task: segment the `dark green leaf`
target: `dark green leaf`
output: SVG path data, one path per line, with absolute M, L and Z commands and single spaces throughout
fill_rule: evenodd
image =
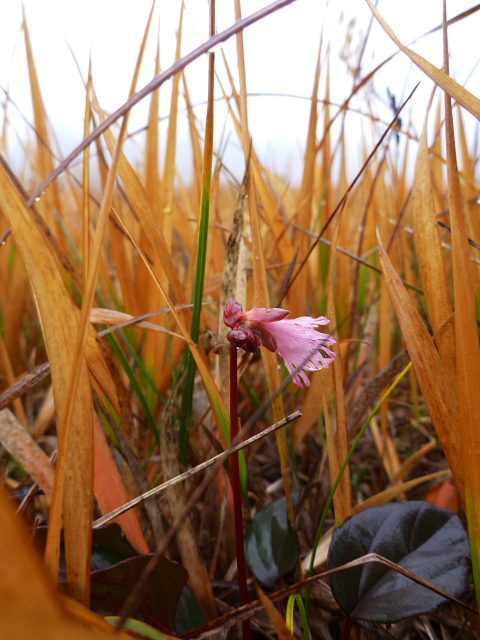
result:
M 299 547 L 296 533 L 288 517 L 286 499 L 283 497 L 268 504 L 256 515 L 251 524 L 247 529 L 245 537 L 246 558 L 251 571 L 259 581 L 269 589 L 274 589 L 278 580 L 294 568 L 298 558 Z
M 376 553 L 396 563 L 446 591 L 457 598 L 468 589 L 467 580 L 471 570 L 468 537 L 458 517 L 453 512 L 439 508 L 425 502 L 407 502 L 368 509 L 348 519 L 343 526 L 334 532 L 328 556 L 328 569 L 336 568 L 368 553 Z M 348 616 L 359 619 L 385 623 L 391 623 L 406 617 L 433 612 L 447 600 L 421 585 L 380 563 L 373 562 L 335 574 L 329 578 L 335 599 Z
M 207 619 L 193 591 L 186 585 L 181 595 L 178 605 L 175 621 L 177 634 L 181 636 L 196 628 L 201 626 L 207 622 Z
M 91 563 L 92 571 L 102 570 L 114 565 L 126 559 L 137 555 L 136 551 L 132 547 L 127 540 L 120 527 L 117 523 L 112 523 L 99 529 L 94 529 L 92 539 L 92 556 Z

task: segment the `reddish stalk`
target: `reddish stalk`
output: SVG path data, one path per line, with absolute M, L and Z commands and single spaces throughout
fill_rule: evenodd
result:
M 240 602 L 242 606 L 248 604 L 249 601 L 248 594 L 243 525 L 242 502 L 239 467 L 239 461 L 238 452 L 231 455 L 232 483 L 232 488 L 234 508 L 236 548 L 238 579 L 240 595 Z M 230 438 L 232 442 L 239 432 L 238 417 L 238 395 L 237 372 L 237 349 L 234 345 L 230 345 Z M 242 621 L 243 640 L 251 640 L 251 632 L 250 619 Z
M 352 629 L 354 620 L 352 618 L 348 617 L 345 622 L 342 632 L 340 640 L 347 640 L 351 637 L 350 633 Z

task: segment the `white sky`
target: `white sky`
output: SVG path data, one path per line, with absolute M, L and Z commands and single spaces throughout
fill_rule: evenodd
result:
M 292 4 L 244 31 L 248 93 L 294 94 L 297 98 L 252 97 L 249 102 L 250 128 L 258 151 L 267 167 L 297 179 L 308 125 L 308 98 L 311 93 L 316 59 L 321 35 L 331 48 L 331 100 L 341 104 L 350 93 L 352 80 L 338 54 L 344 44 L 349 22 L 355 20 L 352 45 L 355 51 L 372 15 L 363 0 L 298 0 Z M 73 56 L 86 76 L 90 51 L 92 56 L 94 85 L 103 108 L 109 111 L 117 109 L 126 99 L 136 58 L 151 5 L 150 0 L 81 0 L 23 0 L 43 95 L 49 115 L 65 153 L 72 150 L 81 139 L 85 92 Z M 6 0 L 0 7 L 0 85 L 8 91 L 22 114 L 31 121 L 32 115 L 23 35 L 21 31 L 22 0 Z M 442 17 L 442 0 L 379 0 L 378 9 L 403 43 L 407 43 L 439 24 Z M 399 97 L 409 93 L 418 80 L 423 81 L 411 107 L 417 131 L 422 122 L 432 82 L 409 63 L 403 54 L 399 54 L 376 77 L 374 85 L 381 100 L 387 103 L 386 90 L 387 86 Z M 152 30 L 138 89 L 150 81 L 153 75 L 157 36 L 159 32 L 162 71 L 173 62 L 181 0 L 157 0 Z M 463 84 L 477 63 L 477 45 L 480 29 L 480 12 L 450 27 L 451 73 Z M 207 39 L 208 0 L 186 0 L 182 52 L 186 53 Z M 363 75 L 397 49 L 375 21 L 363 61 Z M 205 56 L 187 68 L 187 80 L 194 105 L 203 103 L 206 97 L 206 60 Z M 437 33 L 418 42 L 414 48 L 438 67 L 442 64 L 441 34 Z M 234 0 L 217 0 L 217 31 L 222 30 L 234 22 Z M 188 174 L 189 152 L 186 119 L 183 115 L 179 122 L 179 142 L 178 161 Z M 149 99 L 135 108 L 131 118 L 131 132 L 144 125 Z M 449 18 L 475 5 L 474 0 L 449 0 Z M 241 164 L 236 137 L 231 135 L 227 157 L 237 171 Z M 268 0 L 242 0 L 242 15 L 247 15 L 268 4 Z M 236 78 L 236 47 L 233 39 L 224 45 L 225 55 Z M 25 138 L 25 129 L 11 104 L 7 112 L 19 136 Z M 480 95 L 480 70 L 475 69 L 466 86 L 473 94 Z M 216 129 L 219 141 L 225 124 L 225 110 L 220 103 L 216 113 Z M 161 115 L 169 112 L 169 83 L 161 91 Z M 349 142 L 360 145 L 360 122 L 356 118 Z M 369 107 L 387 120 L 391 113 L 378 102 Z M 18 163 L 18 145 L 14 135 L 9 135 L 10 150 Z M 222 80 L 226 81 L 223 63 L 218 53 L 217 68 Z M 202 119 L 205 110 L 199 105 L 196 114 Z M 362 100 L 365 110 L 367 98 L 364 93 Z M 0 98 L 2 104 L 5 97 L 2 90 Z M 215 95 L 222 96 L 218 86 Z

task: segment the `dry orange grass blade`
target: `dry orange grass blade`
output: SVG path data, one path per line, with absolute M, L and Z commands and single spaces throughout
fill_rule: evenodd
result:
M 52 495 L 54 482 L 54 466 L 51 461 L 42 449 L 33 439 L 8 408 L 0 410 L 0 442 L 22 466 L 49 498 Z
M 323 151 L 322 158 L 319 191 L 316 192 L 322 201 L 316 206 L 320 205 L 322 210 L 321 225 L 326 222 L 333 208 L 333 202 L 334 192 L 332 182 L 332 166 L 334 158 L 332 151 L 331 129 L 330 124 L 331 120 L 330 111 L 330 58 L 327 52 L 326 61 L 326 76 L 325 99 L 323 110 L 323 119 L 324 123 L 323 136 L 321 143 L 321 147 Z
M 130 498 L 126 490 L 101 426 L 95 415 L 94 424 L 94 481 L 96 498 L 103 514 L 108 513 L 128 502 Z M 118 522 L 130 542 L 139 553 L 146 554 L 150 551 L 138 522 L 134 511 L 130 510 L 118 517 Z
M 21 259 L 16 259 L 12 262 L 6 259 L 3 254 L 1 273 L 2 291 L 1 289 L 4 340 L 9 359 L 13 368 L 19 360 L 23 333 L 23 320 L 33 307 L 34 301 L 25 267 Z M 7 381 L 10 377 L 8 371 L 4 366 L 2 373 Z M 8 224 L 2 216 L 3 221 Z
M 263 605 L 275 629 L 278 640 L 296 640 L 296 638 L 287 625 L 285 620 L 275 605 L 265 593 L 258 584 L 255 584 L 259 598 Z
M 247 157 L 249 144 L 248 135 L 249 128 L 248 123 L 248 118 L 247 99 L 248 95 L 246 81 L 246 72 L 244 50 L 244 46 L 243 31 L 236 33 L 237 61 L 239 73 L 239 80 L 240 90 L 238 96 L 240 119 L 244 134 L 242 137 L 242 141 L 245 157 Z M 237 21 L 241 20 L 241 4 L 240 0 L 234 0 L 235 16 L 235 20 Z
M 344 387 L 342 371 L 342 362 L 340 345 L 336 343 L 331 346 L 337 357 L 329 368 L 334 390 L 336 418 L 336 432 L 334 436 L 334 441 L 329 443 L 329 452 L 335 450 L 337 462 L 336 469 L 332 465 L 330 469 L 332 487 L 338 477 L 338 473 L 349 453 L 349 438 L 346 413 Z M 335 519 L 338 527 L 352 514 L 352 495 L 350 465 L 347 465 L 334 496 Z M 328 281 L 328 292 L 327 315 L 333 328 L 337 326 L 334 299 L 335 266 L 336 260 L 336 250 L 341 217 L 339 214 L 334 221 L 334 228 L 331 248 Z M 331 440 L 331 433 L 327 430 L 327 439 Z
M 315 175 L 317 167 L 316 156 L 316 133 L 318 117 L 318 93 L 320 78 L 321 47 L 320 43 L 317 59 L 310 107 L 310 111 L 305 154 L 303 168 L 302 184 L 299 193 L 298 202 L 297 223 L 304 229 L 310 229 L 312 220 L 312 210 Z M 298 275 L 289 293 L 289 305 L 294 318 L 305 314 L 305 302 L 309 300 L 312 287 L 308 266 L 305 266 Z M 308 235 L 295 229 L 294 238 L 294 245 L 299 251 L 299 257 L 301 261 L 308 253 L 311 240 Z
M 458 127 L 457 128 L 457 140 L 459 139 L 460 154 L 461 159 L 460 163 L 462 167 L 462 186 L 465 202 L 464 206 L 466 212 L 469 237 L 477 239 L 480 238 L 480 218 L 479 214 L 480 206 L 478 200 L 479 191 L 476 181 L 476 170 L 477 162 L 476 158 L 471 155 L 468 144 L 469 142 L 469 136 L 465 126 L 465 112 L 461 109 L 456 109 Z M 476 275 L 480 271 L 476 269 Z
M 435 126 L 434 130 L 435 134 L 434 140 L 431 146 L 430 169 L 434 203 L 436 211 L 442 211 L 446 206 L 446 195 L 447 189 L 443 177 L 445 163 L 442 152 L 442 137 L 440 134 L 443 124 L 443 113 L 441 99 L 436 106 Z
M 248 151 L 246 157 L 250 157 L 249 170 L 254 179 L 257 196 L 263 207 L 263 214 L 269 225 L 268 233 L 273 235 L 274 239 L 272 245 L 278 252 L 280 258 L 280 262 L 290 263 L 296 254 L 289 235 L 285 233 L 285 226 L 284 222 L 279 214 L 277 202 L 275 196 L 266 181 L 265 176 L 268 172 L 263 168 L 259 160 L 252 142 L 248 147 Z M 232 107 L 230 99 L 222 88 L 224 99 L 228 107 L 231 120 L 241 140 L 243 140 L 244 136 L 243 128 Z M 240 97 L 237 92 L 234 83 L 227 61 L 224 58 L 224 61 L 231 86 L 231 91 L 240 112 Z M 221 87 L 221 81 L 217 79 Z
M 331 418 L 330 411 L 329 399 L 324 388 L 321 391 L 325 426 L 325 434 L 328 457 L 329 470 L 332 486 L 338 476 L 341 466 L 339 459 L 335 434 Z M 339 493 L 340 484 L 333 498 L 334 510 L 338 526 L 340 526 L 344 520 L 342 507 L 343 503 L 343 497 Z M 330 373 L 331 380 L 333 378 L 331 371 Z M 347 477 L 345 473 L 343 477 Z
M 452 385 L 456 387 L 455 364 L 455 334 L 453 308 L 441 244 L 432 189 L 427 136 L 428 111 L 420 141 L 413 187 L 412 207 L 416 258 L 436 343 Z
M 379 162 L 372 179 L 371 190 L 369 194 L 371 201 L 366 207 L 372 211 L 368 221 L 369 235 L 373 235 L 373 225 L 375 218 L 383 236 L 391 237 L 392 229 L 391 224 L 386 215 L 381 215 L 382 211 L 392 209 L 385 193 L 386 169 L 385 155 Z M 385 280 L 381 280 L 380 285 L 379 318 L 379 349 L 378 366 L 380 370 L 384 370 L 392 360 L 393 341 L 392 322 L 392 302 L 387 292 Z M 391 448 L 391 438 L 388 427 L 388 409 L 389 405 L 388 400 L 380 407 L 380 434 L 378 434 L 377 443 L 383 466 L 388 470 L 392 471 L 400 466 L 395 447 Z M 399 265 L 399 241 L 393 243 L 392 252 L 395 257 L 395 262 Z M 387 450 L 394 454 L 389 457 Z
M 473 276 L 473 267 L 470 259 L 466 218 L 464 210 L 456 155 L 451 100 L 447 92 L 445 98 L 445 121 L 449 207 L 452 232 L 452 257 L 454 289 L 457 389 L 458 399 L 460 447 L 463 461 L 464 501 L 468 523 L 473 572 L 477 598 L 480 603 L 480 466 L 478 462 L 480 458 L 480 395 L 478 391 L 478 381 L 480 377 L 480 350 L 476 312 L 475 295 L 475 282 Z M 444 1 L 444 66 L 448 72 L 448 42 L 446 26 L 446 6 Z
M 190 136 L 192 148 L 193 180 L 192 190 L 194 203 L 199 203 L 201 199 L 201 183 L 203 167 L 202 142 L 198 129 L 194 111 L 194 107 L 191 101 L 185 74 L 182 74 L 184 89 L 184 97 L 186 105 Z
M 360 503 L 353 508 L 353 513 L 357 513 L 373 506 L 379 506 L 390 503 L 399 496 L 420 486 L 423 484 L 442 480 L 452 476 L 451 469 L 445 469 L 430 474 L 399 483 L 384 490 Z
M 11 362 L 2 336 L 0 334 L 0 365 L 3 371 L 3 375 L 8 387 L 10 387 L 15 384 L 16 380 Z M 15 412 L 18 419 L 26 430 L 28 427 L 27 420 L 24 408 L 20 398 L 14 401 Z
M 390 483 L 394 485 L 399 482 L 406 476 L 411 474 L 412 472 L 421 461 L 421 460 L 435 450 L 438 446 L 436 438 L 432 438 L 429 442 L 424 445 L 403 462 L 400 467 L 390 479 Z
M 77 334 L 77 323 L 74 307 L 66 289 L 55 258 L 43 235 L 26 206 L 5 172 L 0 169 L 0 206 L 9 220 L 18 248 L 27 268 L 38 305 L 50 361 L 57 411 L 57 422 L 60 437 L 58 467 L 67 472 L 64 482 L 57 487 L 58 475 L 54 491 L 58 496 L 57 522 L 50 529 L 58 534 L 51 539 L 48 564 L 53 575 L 57 578 L 60 538 L 60 529 L 64 524 L 67 565 L 67 580 L 70 591 L 79 600 L 88 601 L 91 527 L 93 503 L 93 487 L 92 424 L 93 408 L 86 364 L 83 357 L 75 360 L 71 345 Z M 76 367 L 78 374 L 78 392 L 73 408 L 71 425 L 72 431 L 68 449 L 65 449 L 66 441 L 65 423 L 69 380 L 71 373 Z
M 212 408 L 222 432 L 225 442 L 228 442 L 229 419 L 227 409 L 218 389 L 213 379 L 210 369 L 206 364 L 200 353 L 198 346 L 192 340 L 188 330 L 181 316 L 177 311 L 173 302 L 170 298 L 167 290 L 164 289 L 144 254 L 129 231 L 120 218 L 118 218 L 120 223 L 136 248 L 140 256 L 146 265 L 152 277 L 155 281 L 165 300 L 166 305 L 170 307 L 173 316 L 180 330 L 192 353 L 200 373 L 208 395 Z
M 115 274 L 121 290 L 124 306 L 130 313 L 136 316 L 141 314 L 140 302 L 143 300 L 140 295 L 141 289 L 138 279 L 139 275 L 134 260 L 134 251 L 129 241 L 125 236 L 117 225 L 113 221 L 111 216 L 111 223 L 109 229 L 109 233 L 113 257 L 113 263 L 115 266 Z
M 186 306 L 188 302 L 183 287 L 178 277 L 176 267 L 172 257 L 168 242 L 163 232 L 162 227 L 137 174 L 125 156 L 122 153 L 119 164 L 119 174 L 124 184 L 128 196 L 140 220 L 142 226 L 157 255 L 154 265 L 158 277 L 164 279 L 162 269 L 165 274 L 167 281 L 171 287 L 177 304 Z M 112 154 L 115 144 L 115 138 L 109 129 L 104 133 L 107 144 Z M 191 311 L 188 307 L 181 311 L 188 323 L 191 317 Z M 157 265 L 161 266 L 160 270 Z
M 36 640 L 40 637 L 56 640 L 90 640 L 113 637 L 114 629 L 108 623 L 79 604 L 72 606 L 72 601 L 64 597 L 60 597 L 55 591 L 54 582 L 50 580 L 38 555 L 27 535 L 21 518 L 15 517 L 12 500 L 8 498 L 3 487 L 0 487 L 0 520 L 3 524 L 0 528 L 0 614 L 1 624 L 0 637 L 5 638 L 20 638 L 24 640 Z M 120 638 L 127 640 L 131 637 L 120 633 Z
M 151 93 L 146 134 L 144 157 L 144 180 L 146 200 L 150 203 L 150 207 L 155 210 L 158 220 L 162 204 L 162 194 L 159 161 L 159 124 L 160 88 Z M 130 304 L 126 308 L 132 313 L 138 314 L 158 308 L 161 297 L 156 286 L 152 281 L 144 264 L 140 262 L 132 274 L 133 291 L 129 292 L 126 301 Z M 139 243 L 146 254 L 152 257 L 155 251 L 148 236 L 148 230 L 141 223 Z M 160 74 L 160 49 L 158 41 L 155 62 L 155 75 Z M 145 353 L 154 351 L 158 341 L 147 338 Z M 123 240 L 117 229 L 116 224 L 111 224 L 112 230 L 117 237 L 117 244 L 123 244 Z M 124 291 L 128 286 L 128 280 L 125 279 Z M 110 148 L 112 154 L 114 146 L 112 141 Z M 158 362 L 156 358 L 152 357 L 152 362 Z M 120 175 L 122 175 L 122 167 L 120 167 Z M 133 208 L 137 209 L 135 203 Z
M 85 276 L 85 289 L 79 321 L 79 333 L 75 346 L 75 360 L 79 360 L 84 352 L 87 341 L 90 311 L 95 293 L 95 287 L 98 279 L 104 238 L 116 181 L 119 161 L 122 156 L 122 146 L 126 137 L 129 112 L 127 112 L 123 120 L 119 137 L 113 155 L 112 163 L 108 173 L 97 222 L 89 269 Z M 153 4 L 152 6 L 136 65 L 130 89 L 130 95 L 134 94 L 139 72 L 153 13 Z M 71 414 L 74 399 L 78 382 L 78 371 L 74 369 L 70 383 L 68 413 Z M 51 509 L 55 512 L 55 502 Z M 69 414 L 66 419 L 68 425 Z
M 422 392 L 436 431 L 442 444 L 446 456 L 461 495 L 464 496 L 464 473 L 462 457 L 458 440 L 459 428 L 459 410 L 456 397 L 448 375 L 430 336 L 404 285 L 392 265 L 379 237 L 379 255 L 385 284 L 394 307 Z
M 316 373 L 311 377 L 311 385 L 306 391 L 302 407 L 302 417 L 295 423 L 293 431 L 294 437 L 294 450 L 296 451 L 302 441 L 310 430 L 317 422 L 323 411 L 323 407 L 319 400 L 324 390 L 329 398 L 333 388 L 332 382 L 332 378 L 327 368 Z
M 141 235 L 140 242 L 145 246 L 152 246 L 156 254 L 153 258 L 153 268 L 157 278 L 165 288 L 171 287 L 175 302 L 180 305 L 188 305 L 187 297 L 179 277 L 172 254 L 163 231 L 163 227 L 154 207 L 150 201 L 139 177 L 122 152 L 119 163 L 119 173 L 130 201 L 140 221 L 141 227 Z M 142 309 L 158 309 L 162 304 L 162 297 L 155 282 L 151 283 L 151 279 L 148 275 L 149 269 L 145 262 L 140 263 L 135 283 L 140 283 L 137 292 L 135 307 Z M 159 389 L 164 392 L 171 378 L 171 368 L 164 366 L 166 350 L 166 341 L 160 341 L 157 336 L 151 336 L 146 347 L 150 362 L 156 363 L 156 382 Z M 173 341 L 172 346 L 173 360 L 177 361 L 180 352 L 184 347 L 183 342 Z M 114 136 L 109 129 L 104 134 L 109 149 L 112 154 L 115 146 Z M 191 324 L 191 309 L 186 306 L 180 312 L 187 326 Z M 119 237 L 117 241 L 121 242 L 123 238 Z
M 179 90 L 181 75 L 179 72 L 173 77 L 171 98 L 169 114 L 169 123 L 167 137 L 164 171 L 162 185 L 162 200 L 161 223 L 167 245 L 171 251 L 173 228 L 173 218 L 175 187 L 176 163 L 176 151 L 177 129 Z M 181 57 L 181 47 L 184 4 L 182 2 L 177 35 L 177 43 L 175 57 L 175 62 L 179 61 Z
M 438 68 L 421 56 L 401 43 L 393 31 L 380 14 L 374 5 L 371 0 L 366 0 L 372 12 L 384 30 L 400 49 L 441 88 L 452 98 L 454 99 L 478 119 L 480 119 L 480 100 L 452 78 L 444 71 Z
M 158 203 L 160 200 L 160 190 L 159 147 L 159 118 L 160 96 L 160 88 L 152 92 L 150 100 L 150 105 L 146 135 L 145 158 L 145 189 L 148 197 L 152 203 Z M 159 75 L 160 71 L 160 50 L 159 43 L 157 43 L 157 51 L 155 61 L 155 76 Z
M 98 277 L 104 238 L 117 175 L 118 165 L 123 143 L 126 137 L 129 112 L 123 120 L 119 137 L 105 187 L 97 223 L 91 256 L 89 271 L 86 275 L 84 296 L 77 331 L 71 331 L 75 346 L 72 353 L 71 349 L 72 366 L 65 369 L 68 380 L 66 391 L 65 415 L 62 424 L 64 432 L 60 442 L 56 480 L 52 502 L 46 552 L 46 560 L 55 576 L 58 572 L 60 537 L 62 518 L 65 532 L 65 539 L 67 566 L 67 583 L 72 582 L 71 592 L 80 600 L 89 601 L 90 562 L 91 547 L 91 530 L 93 499 L 92 483 L 93 479 L 93 409 L 91 395 L 89 390 L 84 357 L 89 325 L 89 317 Z M 77 449 L 79 434 L 82 434 L 85 457 L 85 470 L 81 462 L 77 461 L 76 468 L 77 481 L 85 494 L 88 488 L 88 499 L 83 495 L 74 500 L 72 495 L 63 498 L 70 479 L 71 470 L 65 462 L 69 456 L 78 455 Z M 140 63 L 152 17 L 152 11 L 150 14 L 131 86 L 131 94 L 133 94 L 140 68 Z M 86 418 L 79 430 L 75 424 L 78 419 L 77 409 L 79 398 Z M 70 526 L 75 529 L 74 524 L 79 532 L 75 535 L 79 539 L 75 547 L 69 542 Z M 83 511 L 81 519 L 77 517 L 76 510 Z M 85 377 L 88 391 L 84 388 L 85 382 Z M 72 558 L 69 564 L 69 552 Z M 88 403 L 84 400 L 88 395 Z M 83 476 L 78 472 L 86 472 Z
M 114 326 L 129 326 L 141 329 L 145 329 L 154 331 L 182 339 L 184 338 L 179 334 L 168 330 L 161 326 L 141 319 L 143 317 L 137 318 L 125 313 L 114 310 L 102 308 L 91 308 L 90 321 L 94 323 L 106 324 Z M 106 332 L 101 332 L 102 337 Z
M 90 146 L 85 148 L 83 156 L 83 204 L 82 208 L 83 218 L 83 261 L 84 277 L 86 278 L 89 270 L 90 256 L 90 226 L 91 222 L 90 209 Z M 88 137 L 90 126 L 91 117 L 92 75 L 92 67 L 90 58 L 89 64 L 88 75 L 86 87 L 86 95 L 84 121 L 84 138 Z
M 54 161 L 50 149 L 50 137 L 47 116 L 42 97 L 35 65 L 30 37 L 25 15 L 24 12 L 23 21 L 23 28 L 25 36 L 25 42 L 33 107 L 34 114 L 35 128 L 37 135 L 37 163 L 36 170 L 41 179 L 44 180 L 54 171 Z M 55 208 L 60 213 L 62 209 L 57 184 L 54 182 L 51 189 L 46 191 L 38 205 L 40 211 L 51 230 L 57 227 L 54 216 Z
M 155 190 L 152 173 L 146 186 L 148 198 L 156 212 L 168 250 L 168 255 L 171 255 L 174 230 L 174 221 L 178 212 L 175 200 L 176 159 L 179 93 L 181 74 L 177 73 L 172 79 L 168 126 L 162 181 L 160 190 L 157 173 L 157 194 Z M 149 356 L 149 361 L 156 369 L 155 377 L 157 385 L 163 389 L 170 377 L 166 375 L 164 364 L 167 358 L 167 341 L 161 341 L 153 335 L 147 335 L 145 349 Z M 145 274 L 145 265 L 141 263 L 140 270 L 145 276 L 144 282 L 139 278 L 139 283 L 145 289 L 144 310 L 148 312 L 158 308 L 158 304 L 161 299 L 161 295 L 155 283 Z M 180 61 L 182 41 L 184 5 L 181 3 L 176 42 L 175 62 Z M 172 348 L 176 360 L 183 345 L 173 343 Z M 163 286 L 167 285 L 168 277 L 163 273 L 159 273 Z M 149 238 L 147 228 L 142 225 L 142 234 Z M 151 111 L 155 108 L 155 102 L 152 97 Z M 157 123 L 153 126 L 158 128 L 158 105 L 157 108 Z M 153 148 L 147 148 L 146 152 L 154 152 Z M 189 311 L 183 317 L 188 317 Z M 158 200 L 154 199 L 158 194 Z
M 104 393 L 117 413 L 120 413 L 119 404 L 119 387 L 113 379 L 110 358 L 106 348 L 101 341 L 92 326 L 88 326 L 88 333 L 86 338 L 85 351 L 85 358 L 87 363 L 90 379 L 92 386 L 98 386 L 100 391 Z M 74 308 L 78 319 L 80 314 L 77 308 Z
M 395 443 L 388 429 L 388 421 L 387 424 L 387 430 L 381 428 L 384 425 L 379 425 L 378 420 L 373 416 L 369 427 L 378 453 L 381 460 L 382 465 L 385 470 L 388 477 L 390 479 L 399 471 L 401 466 Z
M 35 420 L 32 436 L 36 440 L 44 434 L 54 419 L 55 413 L 55 406 L 53 394 L 53 387 L 50 385 L 43 399 Z

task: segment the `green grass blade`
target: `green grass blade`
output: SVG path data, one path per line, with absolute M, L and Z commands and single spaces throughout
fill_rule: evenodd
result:
M 310 633 L 309 629 L 307 616 L 303 601 L 299 594 L 291 594 L 287 602 L 286 613 L 286 623 L 293 635 L 294 631 L 294 612 L 295 604 L 297 604 L 301 618 L 302 622 L 303 631 L 303 635 L 305 640 L 310 640 Z
M 212 165 L 213 157 L 213 134 L 214 130 L 213 121 L 214 93 L 214 53 L 209 53 L 209 81 L 204 154 L 204 163 L 200 217 L 198 233 L 196 268 L 193 290 L 193 300 L 191 336 L 194 343 L 198 343 L 205 277 L 207 257 L 211 192 Z M 182 419 L 179 429 L 179 459 L 182 465 L 186 465 L 187 461 L 189 433 L 192 426 L 194 379 L 196 366 L 194 359 L 189 349 L 187 349 L 185 362 L 186 374 L 183 390 L 182 403 Z

